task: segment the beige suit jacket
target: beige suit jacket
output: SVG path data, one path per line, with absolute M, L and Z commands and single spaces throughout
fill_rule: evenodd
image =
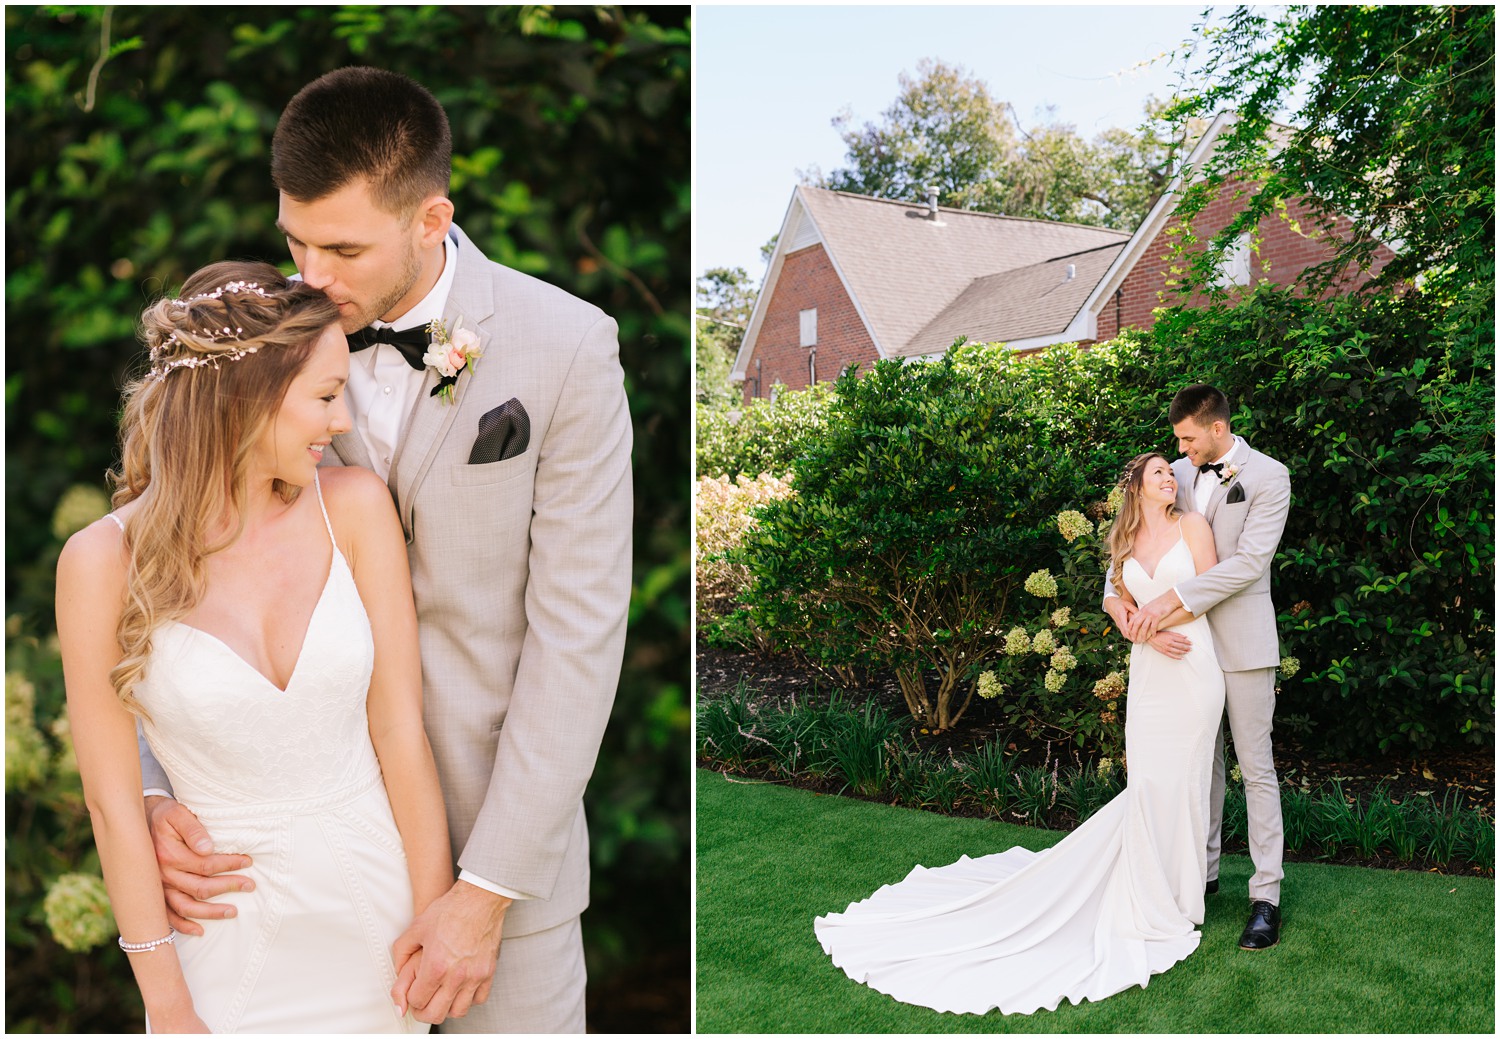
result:
M 1213 489 L 1203 514 L 1211 526 L 1219 564 L 1176 586 L 1184 605 L 1197 616 L 1207 614 L 1221 667 L 1228 672 L 1274 667 L 1281 661 L 1275 609 L 1270 595 L 1270 570 L 1286 521 L 1290 504 L 1289 471 L 1280 462 L 1254 450 L 1241 438 L 1226 465 L 1236 469 L 1234 476 Z M 1193 486 L 1198 471 L 1185 456 L 1171 463 L 1177 486 L 1177 505 L 1183 512 L 1195 512 Z M 1244 490 L 1244 500 L 1232 503 L 1228 500 L 1237 485 Z

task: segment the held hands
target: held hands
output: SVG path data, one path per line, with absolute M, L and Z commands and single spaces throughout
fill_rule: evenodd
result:
M 225 871 L 248 868 L 252 863 L 248 856 L 233 854 L 214 854 L 212 841 L 202 824 L 192 812 L 171 798 L 153 795 L 146 798 L 146 814 L 161 875 L 170 926 L 184 934 L 202 936 L 203 928 L 188 918 L 219 919 L 233 917 L 236 911 L 233 906 L 212 903 L 205 900 L 232 891 L 250 891 L 255 883 L 245 876 L 222 875 Z
M 391 948 L 398 977 L 390 995 L 398 1013 L 404 1014 L 409 1007 L 418 1021 L 439 1025 L 448 1017 L 463 1017 L 472 1006 L 487 1001 L 499 953 L 505 912 L 512 900 L 459 880 L 449 891 L 432 902 Z
M 1175 631 L 1167 630 L 1158 633 L 1149 640 L 1149 645 L 1159 652 L 1173 659 L 1182 659 L 1191 649 L 1191 641 L 1185 636 Z
M 1136 643 L 1149 642 L 1157 635 L 1159 626 L 1162 621 L 1180 607 L 1181 603 L 1174 592 L 1169 590 L 1135 611 L 1121 628 L 1126 637 Z

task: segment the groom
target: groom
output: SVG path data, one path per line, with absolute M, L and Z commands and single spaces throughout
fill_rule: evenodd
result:
M 1286 522 L 1290 500 L 1289 473 L 1283 464 L 1254 450 L 1230 430 L 1230 407 L 1226 396 L 1215 387 L 1198 384 L 1179 390 L 1169 408 L 1169 419 L 1183 456 L 1173 463 L 1179 510 L 1202 513 L 1212 528 L 1219 563 L 1137 609 L 1107 591 L 1104 607 L 1120 630 L 1135 643 L 1150 640 L 1160 621 L 1180 606 L 1201 617 L 1206 611 L 1225 680 L 1226 703 L 1236 755 L 1245 784 L 1251 857 L 1256 869 L 1248 887 L 1252 913 L 1240 940 L 1241 949 L 1266 949 L 1279 942 L 1283 831 L 1278 782 L 1275 774 L 1271 740 L 1279 646 L 1270 591 L 1270 568 Z M 1217 892 L 1225 782 L 1222 726 L 1217 741 L 1211 792 L 1206 893 Z
M 631 428 L 614 322 L 598 309 L 550 285 L 490 262 L 452 220 L 449 124 L 431 93 L 405 77 L 372 68 L 343 68 L 308 84 L 285 108 L 272 141 L 272 175 L 280 195 L 279 225 L 302 277 L 336 302 L 353 352 L 347 391 L 356 428 L 333 439 L 337 464 L 365 466 L 387 480 L 405 530 L 420 632 L 426 725 L 441 779 L 459 878 L 396 943 L 397 960 L 420 948 L 406 995 L 416 1017 L 458 1032 L 583 1032 L 585 976 L 579 918 L 589 899 L 588 838 L 581 800 L 613 702 L 621 662 L 631 582 Z M 222 918 L 228 907 L 199 900 L 239 888 L 242 857 L 198 855 L 205 833 L 189 811 L 165 797 L 151 797 L 148 806 L 174 926 L 200 933 L 187 918 Z M 427 326 L 439 318 L 448 334 L 476 333 L 482 357 L 449 378 L 426 363 Z M 155 762 L 143 758 L 147 788 L 167 786 Z

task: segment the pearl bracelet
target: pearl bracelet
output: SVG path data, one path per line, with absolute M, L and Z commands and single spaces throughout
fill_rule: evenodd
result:
M 139 943 L 130 943 L 125 941 L 122 935 L 118 940 L 119 947 L 126 953 L 149 952 L 162 945 L 174 943 L 177 932 L 173 929 L 169 929 L 169 933 L 164 937 L 151 941 Z

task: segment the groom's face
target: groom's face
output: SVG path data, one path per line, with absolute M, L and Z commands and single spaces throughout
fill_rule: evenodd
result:
M 301 202 L 281 192 L 277 226 L 286 238 L 293 259 L 307 284 L 323 290 L 339 307 L 341 328 L 347 333 L 363 328 L 376 319 L 394 321 L 413 307 L 431 287 L 423 277 L 424 225 L 419 213 L 406 218 L 376 206 L 365 181 L 356 180 L 314 202 Z
M 1222 421 L 1215 421 L 1205 426 L 1194 417 L 1188 417 L 1173 426 L 1179 449 L 1195 467 L 1214 462 L 1229 448 L 1230 440 L 1226 424 Z

